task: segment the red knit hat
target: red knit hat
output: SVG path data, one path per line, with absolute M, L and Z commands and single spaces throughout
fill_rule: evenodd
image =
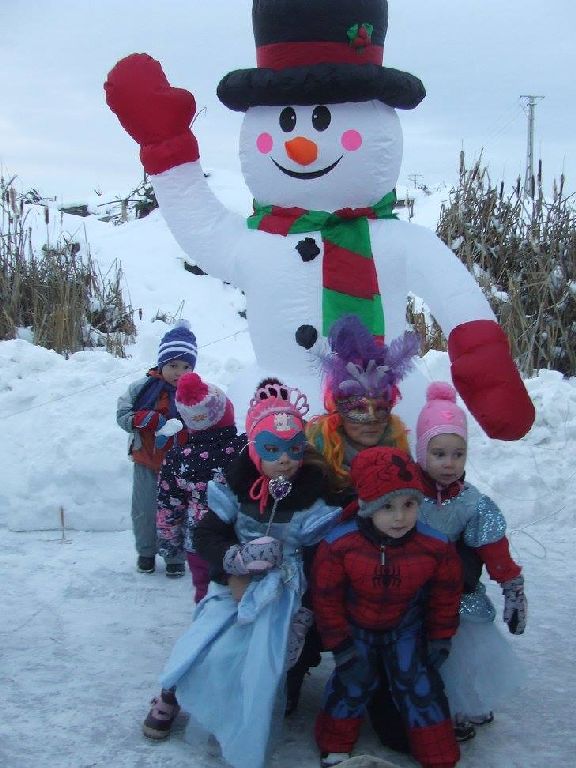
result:
M 220 388 L 213 384 L 204 382 L 196 372 L 190 372 L 182 375 L 178 381 L 175 399 L 177 409 L 187 428 L 193 431 L 199 431 L 216 427 L 232 426 L 234 422 L 234 410 L 231 402 Z
M 413 495 L 420 500 L 423 494 L 418 467 L 408 454 L 399 449 L 390 447 L 374 447 L 360 451 L 352 462 L 350 476 L 358 492 L 359 500 L 359 508 L 358 515 L 362 517 L 371 517 L 375 511 L 382 508 L 385 502 L 395 495 L 408 494 Z

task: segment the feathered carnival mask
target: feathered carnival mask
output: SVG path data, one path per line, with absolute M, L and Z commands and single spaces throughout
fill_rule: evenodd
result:
M 356 315 L 344 315 L 332 325 L 328 338 L 329 352 L 321 356 L 325 407 L 328 413 L 336 412 L 354 421 L 361 422 L 385 419 L 400 396 L 398 384 L 411 369 L 420 346 L 418 336 L 414 333 L 406 332 L 388 345 L 378 343 Z

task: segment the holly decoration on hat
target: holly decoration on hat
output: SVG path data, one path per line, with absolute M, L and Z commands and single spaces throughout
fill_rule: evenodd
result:
M 362 23 L 360 24 L 356 24 L 352 26 L 347 30 L 347 34 L 351 46 L 360 52 L 371 44 L 371 39 L 374 27 L 369 23 Z

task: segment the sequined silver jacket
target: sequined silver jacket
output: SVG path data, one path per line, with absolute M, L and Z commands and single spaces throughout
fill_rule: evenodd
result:
M 460 493 L 439 503 L 434 499 L 425 496 L 422 502 L 419 516 L 422 521 L 445 534 L 451 541 L 455 541 L 461 537 L 468 546 L 476 548 L 501 540 L 505 535 L 506 521 L 498 506 L 487 496 L 482 494 L 475 486 L 465 482 Z M 485 585 L 479 582 L 474 592 L 463 595 L 460 607 L 460 618 L 484 623 L 494 621 L 496 613 L 493 603 L 487 595 Z

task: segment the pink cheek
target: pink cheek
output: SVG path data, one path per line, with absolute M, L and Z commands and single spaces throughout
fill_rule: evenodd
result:
M 264 154 L 268 154 L 272 150 L 273 146 L 273 139 L 271 135 L 267 133 L 262 133 L 257 137 L 256 142 L 256 146 L 260 153 Z
M 362 135 L 357 131 L 352 129 L 346 131 L 342 134 L 341 141 L 343 148 L 349 151 L 356 151 L 361 147 L 362 143 Z

